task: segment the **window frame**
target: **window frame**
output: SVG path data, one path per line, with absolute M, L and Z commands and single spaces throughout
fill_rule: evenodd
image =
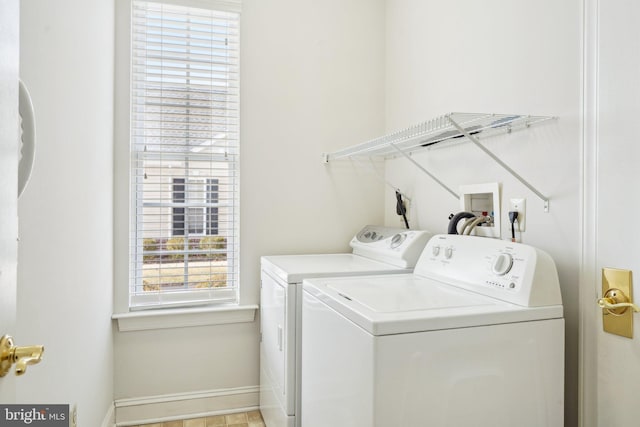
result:
M 131 215 L 135 199 L 130 190 L 131 163 L 132 159 L 129 144 L 131 124 L 130 116 L 131 106 L 130 91 L 132 66 L 131 61 L 131 19 L 132 0 L 119 0 L 116 4 L 116 39 L 115 100 L 114 197 L 114 275 L 115 279 L 114 290 L 114 318 L 120 321 L 141 315 L 148 318 L 150 312 L 134 312 L 129 303 L 130 284 L 129 275 L 129 239 Z M 153 308 L 161 308 L 166 314 L 163 319 L 171 319 L 174 314 L 181 318 L 187 313 L 199 313 L 200 320 L 188 322 L 195 324 L 213 324 L 252 321 L 258 306 L 254 304 L 241 304 L 239 268 L 239 250 L 236 249 L 237 256 L 231 267 L 236 277 L 235 297 L 233 302 L 200 306 L 176 308 L 170 305 L 165 306 L 159 305 Z M 156 2 L 198 7 L 216 5 L 215 9 L 226 11 L 240 12 L 240 0 L 223 1 L 219 0 L 208 1 L 188 0 L 156 0 Z M 239 243 L 240 238 L 239 227 L 239 201 L 234 207 L 237 220 L 235 237 L 235 244 Z M 218 322 L 218 315 L 212 317 L 211 313 L 222 313 Z M 239 177 L 239 160 L 235 165 Z M 236 192 L 239 198 L 240 190 L 238 182 Z M 238 314 L 234 314 L 235 306 L 238 310 Z M 207 217 L 204 224 L 209 226 Z

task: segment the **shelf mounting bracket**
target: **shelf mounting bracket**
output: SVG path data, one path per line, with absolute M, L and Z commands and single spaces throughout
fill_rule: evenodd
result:
M 458 199 L 461 197 L 459 195 L 436 177 L 425 168 L 413 159 L 412 157 L 392 143 L 388 144 L 401 154 L 408 160 L 430 177 L 443 188 L 451 194 Z
M 472 135 L 464 128 L 459 125 L 456 121 L 452 119 L 450 115 L 446 115 L 448 120 L 454 128 L 455 128 L 469 140 L 473 143 L 507 171 L 536 195 L 544 202 L 544 211 L 549 213 L 549 198 L 543 194 L 510 167 L 482 144 L 476 137 Z

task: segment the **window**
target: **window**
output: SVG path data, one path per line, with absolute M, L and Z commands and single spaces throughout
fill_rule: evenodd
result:
M 239 12 L 228 9 L 240 3 L 228 0 L 223 2 L 224 10 L 200 9 L 159 2 L 133 1 L 131 36 L 131 167 L 130 280 L 129 303 L 131 309 L 154 308 L 226 302 L 237 302 L 238 279 L 239 109 Z
M 206 179 L 189 179 L 185 185 L 185 178 L 173 178 L 173 200 L 174 206 L 172 209 L 172 236 L 181 236 L 185 234 L 186 229 L 190 235 L 217 235 L 219 230 L 218 223 L 219 180 L 210 178 Z M 187 217 L 185 222 L 185 207 L 180 206 L 185 203 L 195 205 L 187 208 Z

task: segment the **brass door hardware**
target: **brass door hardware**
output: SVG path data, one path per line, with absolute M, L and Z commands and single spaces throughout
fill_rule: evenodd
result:
M 0 338 L 0 377 L 6 376 L 14 362 L 16 366 L 15 372 L 17 376 L 25 373 L 28 365 L 38 364 L 41 361 L 44 350 L 44 346 L 40 345 L 19 347 L 15 346 L 12 337 L 8 335 L 5 335 Z
M 603 320 L 603 331 L 630 338 L 633 338 L 633 312 L 640 312 L 640 308 L 633 303 L 632 286 L 632 276 L 630 270 L 625 270 L 609 268 L 602 268 L 602 293 L 603 297 L 597 300 L 598 305 L 602 308 Z
M 604 297 L 598 300 L 598 304 L 602 309 L 607 309 L 610 314 L 617 315 L 622 315 L 631 307 L 634 312 L 640 312 L 640 307 L 633 303 L 629 302 L 629 298 L 620 290 L 615 288 L 611 288 L 605 292 Z

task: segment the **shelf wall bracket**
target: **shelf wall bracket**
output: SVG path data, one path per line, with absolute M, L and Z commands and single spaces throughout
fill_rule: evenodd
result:
M 455 128 L 469 140 L 473 143 L 507 171 L 536 195 L 544 202 L 544 211 L 549 213 L 549 199 L 510 167 L 482 144 L 477 138 L 469 133 L 466 129 L 462 127 L 448 115 L 446 117 L 453 127 Z
M 402 150 L 392 143 L 388 144 L 401 154 L 408 160 L 421 170 L 423 172 L 433 179 L 437 183 L 448 192 L 456 198 L 459 199 L 460 197 L 459 195 L 426 169 L 412 158 L 409 154 Z

